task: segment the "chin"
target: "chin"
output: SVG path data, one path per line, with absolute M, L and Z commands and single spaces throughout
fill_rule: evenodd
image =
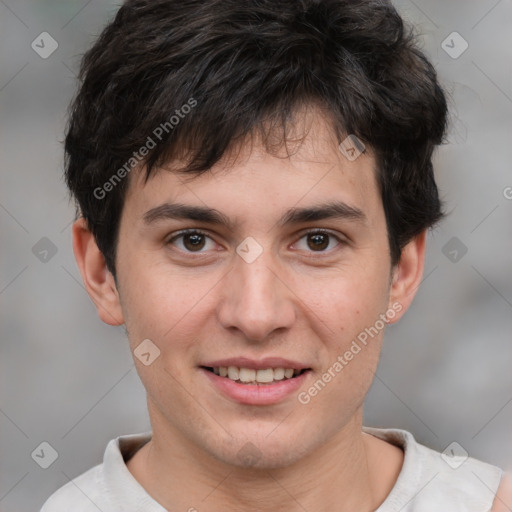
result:
M 307 443 L 303 440 L 299 443 L 293 440 L 295 436 L 287 435 L 276 436 L 273 440 L 270 436 L 256 434 L 252 436 L 246 432 L 240 435 L 238 439 L 232 439 L 219 454 L 219 444 L 209 447 L 210 453 L 219 460 L 228 465 L 246 469 L 256 469 L 266 470 L 283 468 L 291 465 L 298 461 L 314 449 L 313 442 Z

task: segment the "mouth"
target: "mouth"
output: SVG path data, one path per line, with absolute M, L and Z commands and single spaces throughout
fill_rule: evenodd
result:
M 313 368 L 301 361 L 275 356 L 269 356 L 258 359 L 240 356 L 202 362 L 198 368 L 211 388 L 225 398 L 243 405 L 256 405 L 261 406 L 289 402 L 309 380 L 309 376 L 313 374 Z
M 228 379 L 239 384 L 252 385 L 259 385 L 266 386 L 289 380 L 294 379 L 311 370 L 310 368 L 297 369 L 291 368 L 282 368 L 284 367 L 257 369 L 233 366 L 222 366 L 214 367 L 202 366 L 202 368 L 222 378 Z

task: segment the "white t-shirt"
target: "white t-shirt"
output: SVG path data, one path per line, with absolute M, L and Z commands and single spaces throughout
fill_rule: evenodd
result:
M 472 458 L 465 458 L 452 451 L 453 456 L 448 457 L 416 442 L 412 434 L 405 430 L 363 427 L 363 431 L 401 447 L 404 451 L 403 467 L 392 490 L 376 512 L 488 512 L 491 508 L 503 474 L 500 468 Z M 57 490 L 45 503 L 40 512 L 145 512 L 167 512 L 165 508 L 153 499 L 130 473 L 125 463 L 139 449 L 151 439 L 151 432 L 116 437 L 109 442 L 104 453 L 103 463 L 92 468 Z

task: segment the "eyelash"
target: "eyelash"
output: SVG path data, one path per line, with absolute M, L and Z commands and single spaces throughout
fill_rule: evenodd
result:
M 206 232 L 199 229 L 187 229 L 178 232 L 171 238 L 166 242 L 166 245 L 170 245 L 176 240 L 186 235 L 197 234 L 205 236 L 212 239 L 210 235 Z M 316 228 L 314 228 L 302 233 L 300 240 L 308 235 L 313 234 L 322 234 L 327 235 L 333 238 L 341 245 L 345 245 L 348 243 L 330 231 Z M 333 249 L 329 251 L 309 251 L 314 254 L 318 254 L 321 258 L 321 255 L 330 254 L 337 249 Z M 200 256 L 202 252 L 195 253 L 190 251 L 181 251 L 192 255 L 196 254 Z M 311 257 L 317 257 L 316 255 Z

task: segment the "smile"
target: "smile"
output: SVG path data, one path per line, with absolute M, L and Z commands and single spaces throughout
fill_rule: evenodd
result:
M 216 392 L 228 399 L 240 404 L 246 405 L 261 406 L 277 404 L 286 400 L 292 399 L 304 385 L 312 372 L 312 368 L 294 368 L 272 367 L 248 368 L 244 366 L 216 366 L 200 366 L 199 369 Z
M 308 369 L 299 370 L 291 368 L 284 368 L 280 367 L 276 368 L 256 369 L 233 366 L 221 366 L 219 367 L 205 367 L 205 369 L 221 377 L 224 377 L 238 383 L 249 384 L 268 384 L 294 378 L 300 375 Z

